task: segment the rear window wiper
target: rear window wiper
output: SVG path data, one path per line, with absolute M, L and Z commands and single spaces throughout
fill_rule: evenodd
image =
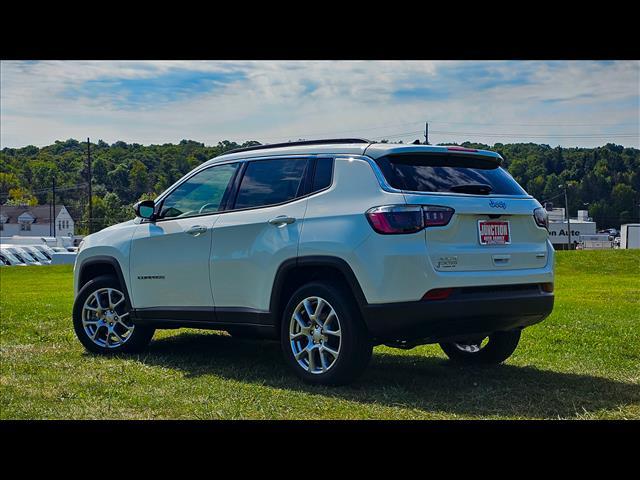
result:
M 491 193 L 492 189 L 491 185 L 483 184 L 464 184 L 460 185 L 456 185 L 449 188 L 449 191 L 460 193 L 479 194 L 483 195 L 487 195 Z

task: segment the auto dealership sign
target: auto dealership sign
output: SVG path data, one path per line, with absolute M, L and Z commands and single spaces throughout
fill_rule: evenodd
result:
M 568 239 L 568 230 L 566 222 L 550 222 L 549 227 L 549 236 L 552 243 L 566 243 Z M 580 241 L 580 235 L 591 235 L 596 234 L 596 226 L 595 222 L 583 222 L 575 223 L 571 222 L 571 232 L 572 242 Z

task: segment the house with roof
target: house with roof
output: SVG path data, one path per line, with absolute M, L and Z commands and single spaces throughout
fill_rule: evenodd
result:
M 35 206 L 14 206 L 0 205 L 0 236 L 7 237 L 16 235 L 23 236 L 33 236 L 37 237 L 50 236 L 74 236 L 74 221 L 67 209 L 64 205 L 56 205 L 54 212 L 51 205 L 46 204 Z

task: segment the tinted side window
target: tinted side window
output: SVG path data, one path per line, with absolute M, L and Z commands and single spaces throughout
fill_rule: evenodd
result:
M 235 209 L 263 206 L 285 202 L 297 196 L 300 185 L 307 163 L 307 159 L 275 159 L 249 162 L 237 194 Z
M 200 172 L 183 183 L 167 196 L 163 203 L 160 218 L 175 218 L 212 213 L 218 211 L 230 182 L 239 164 L 227 164 L 209 168 Z
M 313 182 L 311 192 L 315 192 L 323 189 L 331 185 L 333 169 L 333 159 L 329 158 L 319 158 L 316 164 Z

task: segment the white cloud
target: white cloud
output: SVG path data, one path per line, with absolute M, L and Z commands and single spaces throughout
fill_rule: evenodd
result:
M 273 141 L 319 136 L 360 136 L 375 138 L 403 133 L 405 142 L 421 137 L 420 131 L 424 120 L 430 120 L 431 142 L 480 141 L 485 143 L 527 141 L 553 144 L 594 146 L 610 142 L 639 147 L 638 126 L 640 87 L 640 62 L 435 62 L 413 61 L 270 61 L 210 62 L 206 61 L 92 62 L 1 62 L 1 146 L 43 145 L 68 138 L 147 143 L 176 142 L 184 138 L 214 144 L 223 139 Z M 185 89 L 192 94 L 169 99 L 177 75 L 186 74 L 199 78 L 219 78 L 215 88 L 190 87 L 186 77 Z M 552 135 L 611 134 L 622 132 L 633 133 L 635 137 L 561 138 Z M 487 135 L 498 133 L 518 133 L 521 137 Z M 542 127 L 522 124 L 565 124 Z M 458 135 L 440 132 L 472 132 Z M 121 85 L 136 85 L 129 90 Z

